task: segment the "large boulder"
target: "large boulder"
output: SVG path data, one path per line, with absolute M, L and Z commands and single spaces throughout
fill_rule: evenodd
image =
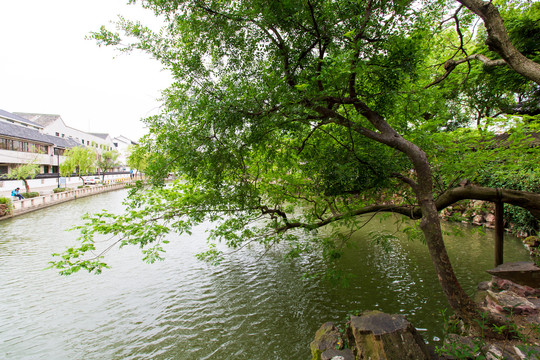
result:
M 531 262 L 513 262 L 511 263 L 504 263 L 491 270 L 487 270 L 488 273 L 499 278 L 506 279 L 521 285 L 529 286 L 535 288 L 540 288 L 540 268 Z
M 361 316 L 352 316 L 350 321 L 349 342 L 355 345 L 357 358 L 360 359 L 409 359 L 414 360 L 431 359 L 428 350 L 422 338 L 411 324 L 403 315 L 392 315 L 376 311 L 364 312 Z
M 500 313 L 523 314 L 533 315 L 538 313 L 538 309 L 536 305 L 527 299 L 512 292 L 506 290 L 496 293 L 489 290 L 487 292 L 487 303 L 488 307 L 495 312 Z

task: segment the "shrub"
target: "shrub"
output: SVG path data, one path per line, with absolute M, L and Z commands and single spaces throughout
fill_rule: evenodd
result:
M 0 197 L 0 217 L 3 216 L 11 214 L 13 207 L 11 199 L 4 197 Z
M 69 190 L 66 188 L 54 188 L 53 191 L 55 193 L 63 192 Z
M 25 198 L 31 198 L 39 196 L 39 192 L 29 192 L 27 193 L 21 193 L 21 195 Z

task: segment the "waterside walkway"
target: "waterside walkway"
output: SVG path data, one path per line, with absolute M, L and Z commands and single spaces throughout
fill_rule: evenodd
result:
M 13 209 L 12 214 L 0 217 L 0 221 L 30 212 L 65 202 L 101 193 L 118 190 L 125 188 L 130 182 L 118 182 L 118 183 L 89 186 L 82 188 L 70 190 L 62 192 L 48 194 L 32 198 L 29 198 L 21 200 L 12 200 Z

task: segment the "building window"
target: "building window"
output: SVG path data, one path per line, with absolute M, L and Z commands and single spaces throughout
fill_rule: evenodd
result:
M 59 132 L 55 132 L 55 136 L 59 137 L 60 136 Z
M 0 174 L 7 174 L 8 172 L 8 166 L 6 165 L 0 165 Z
M 83 138 L 82 142 L 83 146 L 85 142 Z

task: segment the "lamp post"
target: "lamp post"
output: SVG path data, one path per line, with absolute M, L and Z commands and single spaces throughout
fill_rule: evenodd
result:
M 51 156 L 51 160 L 56 153 L 57 157 L 57 188 L 61 187 L 60 186 L 60 176 L 59 159 L 59 152 L 58 148 L 53 148 L 53 153 L 49 156 Z
M 60 188 L 60 176 L 59 159 L 59 152 L 57 148 L 57 155 L 56 153 L 57 157 L 57 163 L 58 173 L 57 184 L 57 188 Z

